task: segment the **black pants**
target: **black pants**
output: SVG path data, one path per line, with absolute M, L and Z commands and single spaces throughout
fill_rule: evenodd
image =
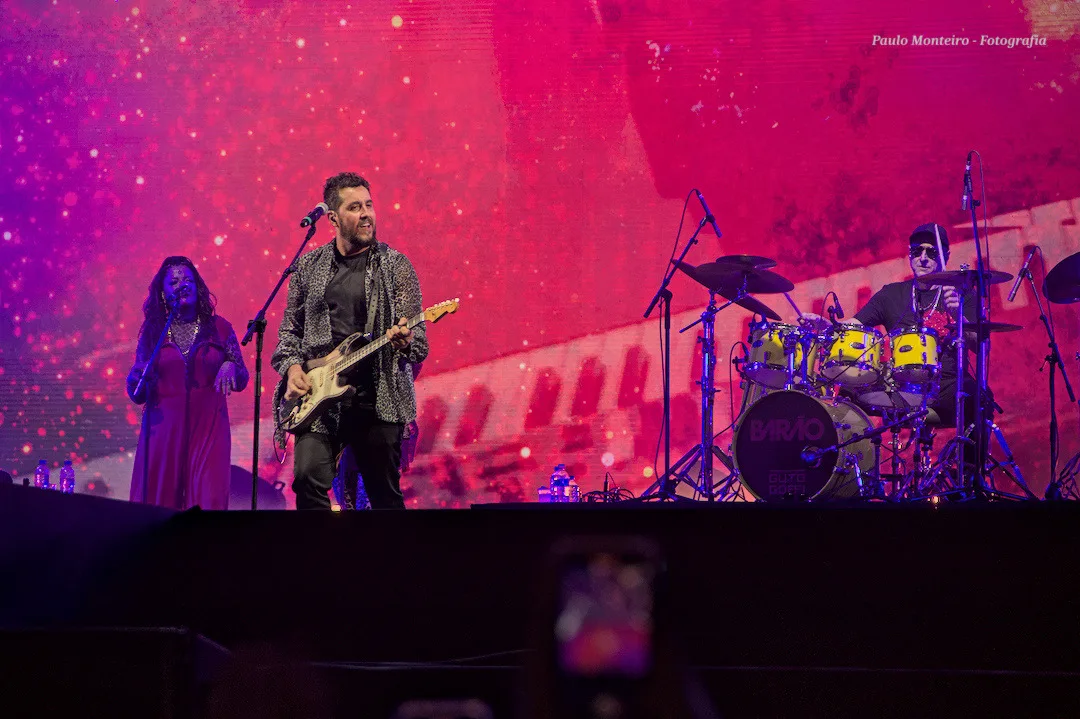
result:
M 329 509 L 331 505 L 328 494 L 337 475 L 339 454 L 344 447 L 350 447 L 363 480 L 365 489 L 373 509 L 405 509 L 404 500 L 400 488 L 400 468 L 403 425 L 378 420 L 372 407 L 348 407 L 343 412 L 337 436 L 313 432 L 304 433 L 296 439 L 294 454 L 294 489 L 298 509 Z

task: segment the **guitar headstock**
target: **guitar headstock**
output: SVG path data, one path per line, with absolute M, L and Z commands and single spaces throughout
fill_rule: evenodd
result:
M 423 314 L 425 321 L 432 323 L 439 321 L 445 315 L 454 313 L 458 310 L 459 304 L 459 297 L 436 304 L 425 310 Z

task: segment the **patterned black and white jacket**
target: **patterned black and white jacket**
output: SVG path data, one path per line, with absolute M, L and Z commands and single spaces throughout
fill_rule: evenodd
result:
M 326 287 L 338 268 L 333 241 L 304 255 L 298 260 L 297 269 L 290 277 L 286 309 L 279 329 L 277 346 L 271 358 L 271 365 L 283 378 L 276 389 L 273 404 L 276 413 L 284 393 L 286 375 L 290 366 L 323 356 L 333 350 L 329 308 L 325 298 Z M 419 281 L 413 266 L 405 255 L 380 242 L 372 248 L 366 271 L 367 325 L 363 331 L 374 338 L 382 335 L 402 317 L 412 317 L 423 310 Z M 417 417 L 413 365 L 421 363 L 427 356 L 429 349 L 425 326 L 422 322 L 413 328 L 413 342 L 403 351 L 385 347 L 367 365 L 375 377 L 375 407 L 377 415 L 382 421 L 407 424 Z M 312 424 L 311 431 L 335 434 L 340 413 L 333 408 Z M 275 435 L 280 444 L 282 438 L 280 430 Z

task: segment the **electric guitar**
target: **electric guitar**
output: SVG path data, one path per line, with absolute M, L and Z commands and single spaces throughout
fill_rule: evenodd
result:
M 309 428 L 312 422 L 335 403 L 354 394 L 356 390 L 346 379 L 347 374 L 360 363 L 391 343 L 386 335 L 370 341 L 363 333 L 355 333 L 344 340 L 331 352 L 324 357 L 307 361 L 302 366 L 312 388 L 303 396 L 281 402 L 278 414 L 280 428 L 294 434 L 302 432 Z M 423 322 L 435 323 L 446 315 L 456 312 L 459 306 L 459 299 L 455 298 L 435 305 L 407 320 L 407 327 L 411 329 Z

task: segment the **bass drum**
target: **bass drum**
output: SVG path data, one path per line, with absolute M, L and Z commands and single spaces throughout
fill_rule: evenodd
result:
M 742 486 L 757 499 L 765 501 L 846 499 L 858 496 L 859 490 L 856 463 L 864 476 L 874 468 L 874 457 L 871 439 L 861 440 L 839 451 L 826 452 L 813 467 L 801 456 L 807 447 L 822 448 L 833 446 L 871 428 L 871 422 L 867 415 L 854 404 L 842 398 L 820 399 L 794 390 L 774 391 L 759 399 L 740 416 L 734 435 L 734 461 Z

